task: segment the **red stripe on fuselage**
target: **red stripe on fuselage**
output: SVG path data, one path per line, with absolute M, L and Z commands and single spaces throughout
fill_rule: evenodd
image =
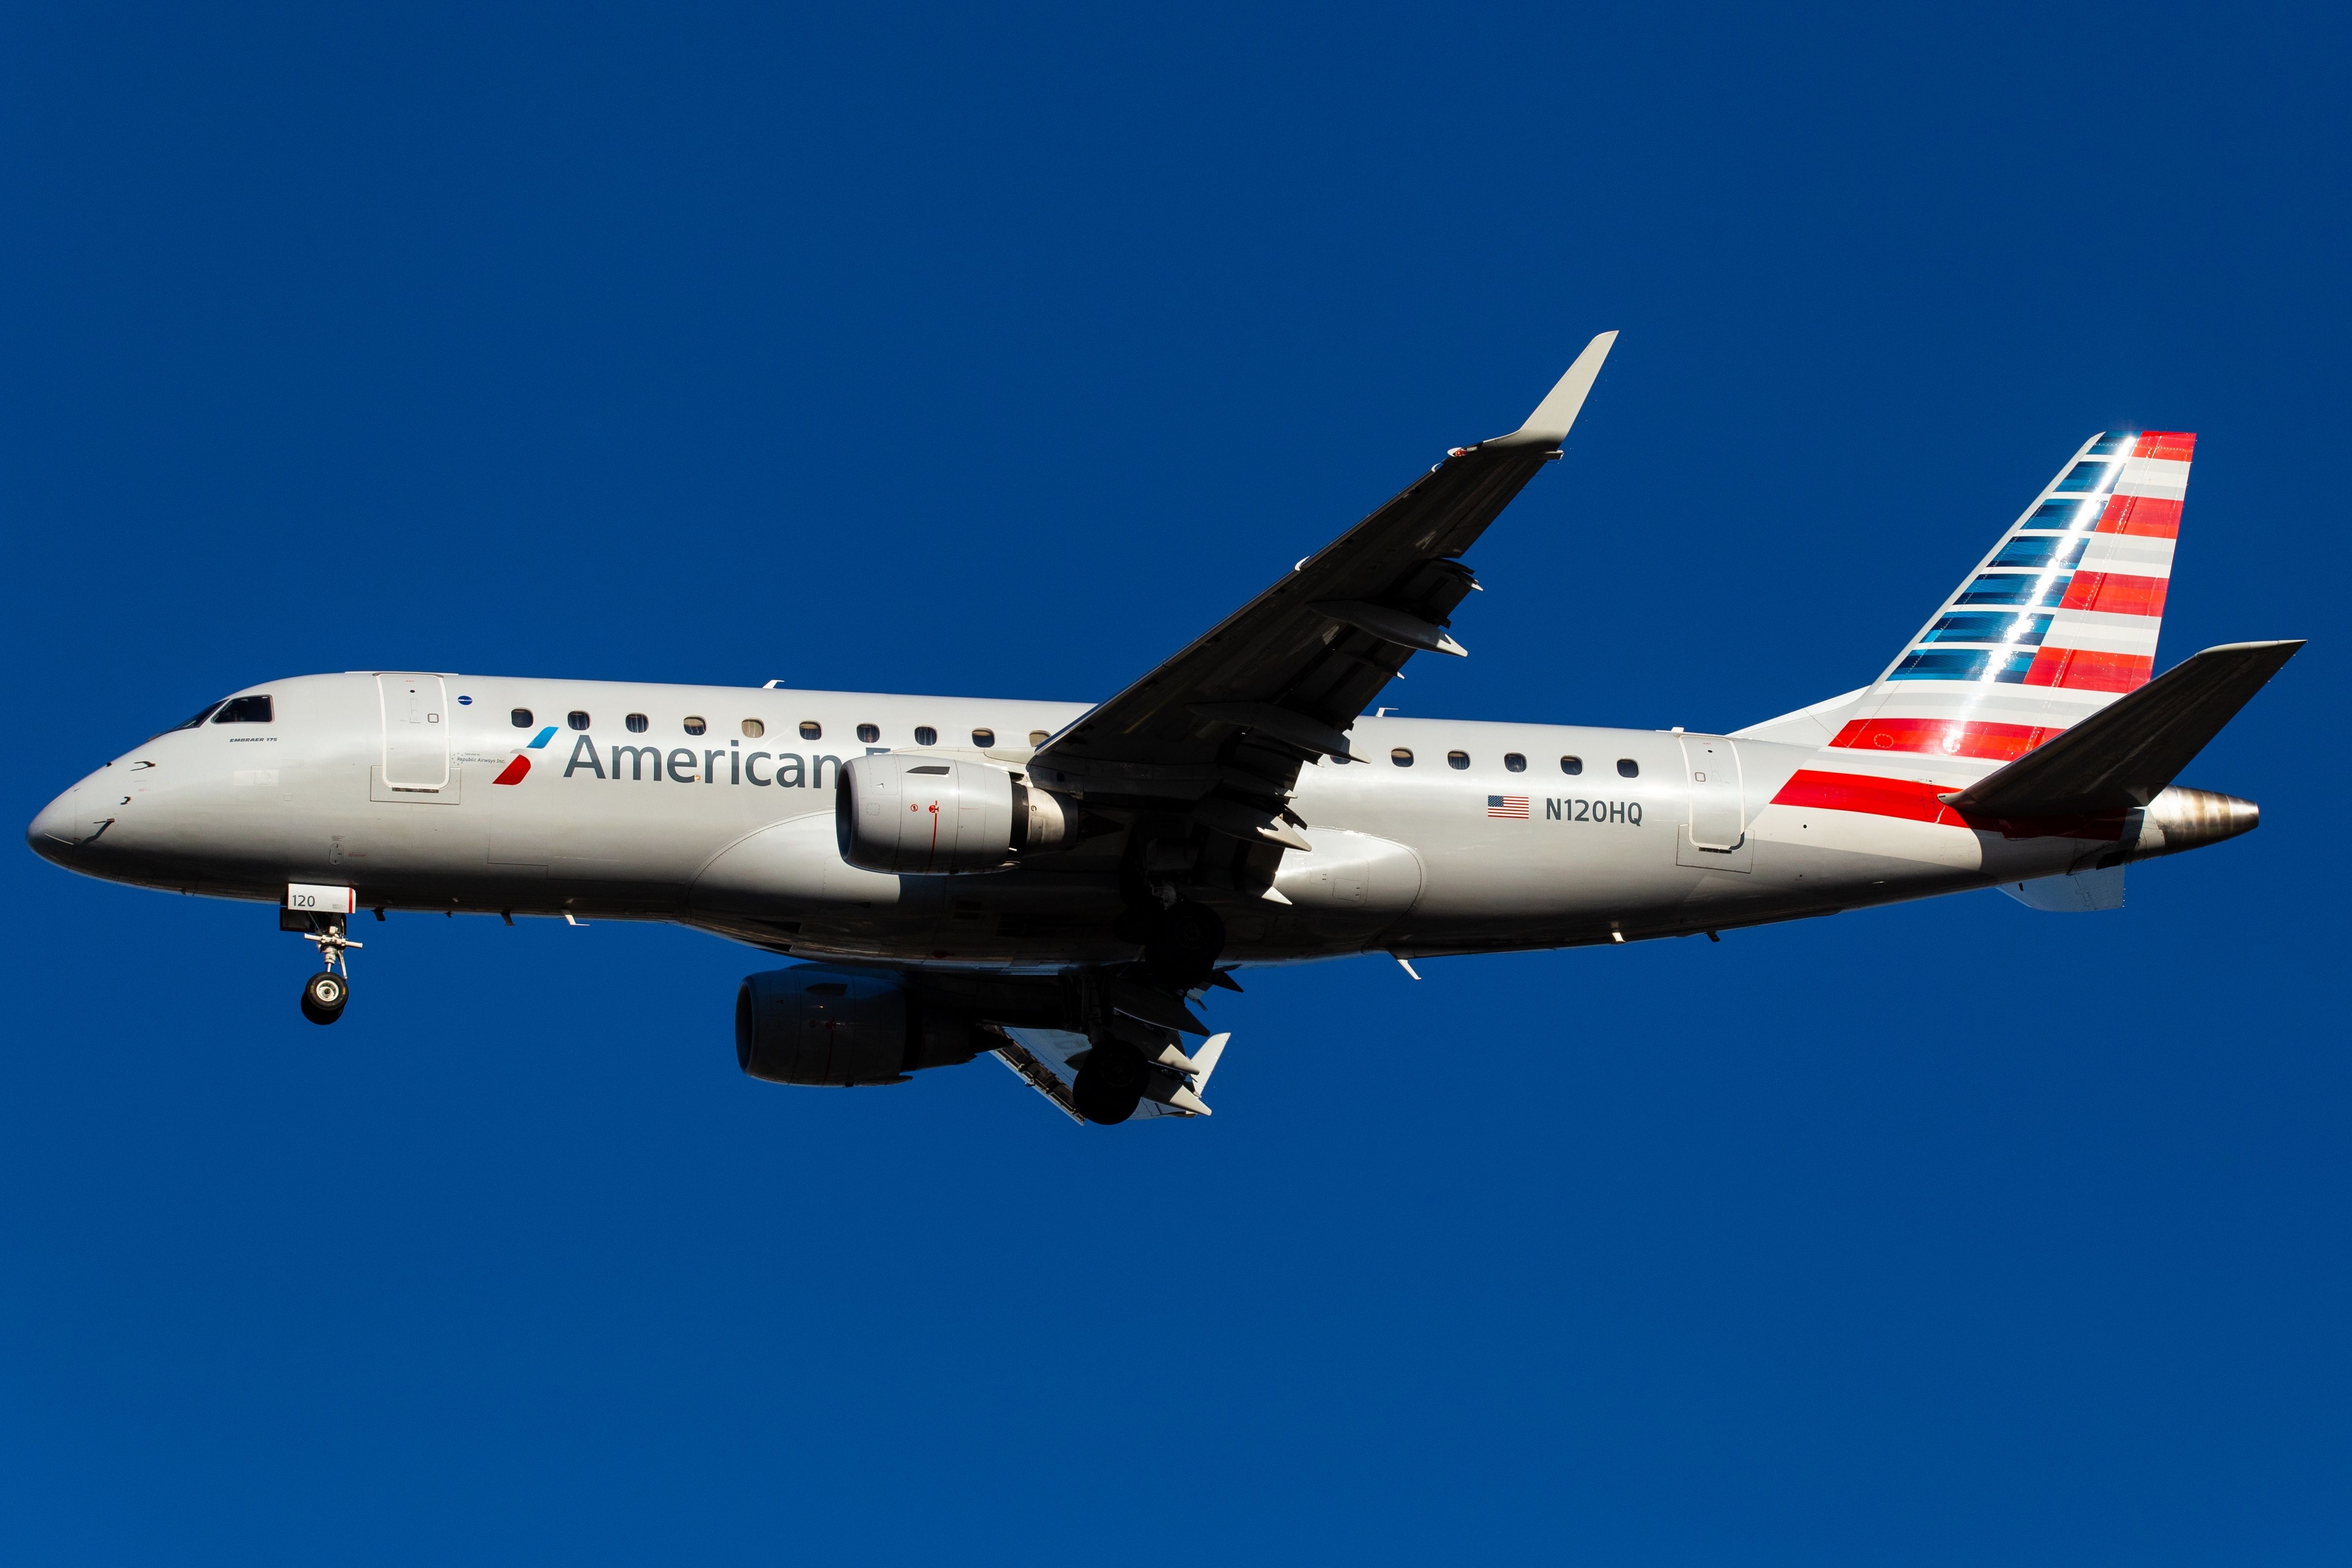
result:
M 1952 787 L 1909 780 L 1800 769 L 1776 795 L 1771 804 L 1837 810 L 1961 826 L 1960 819 L 1937 798 Z
M 1838 747 L 1886 750 L 2011 760 L 2061 732 L 2060 728 L 1980 721 L 1958 721 L 1885 717 L 1848 722 L 1829 745 Z
M 2106 841 L 2119 840 L 2127 813 L 2117 811 L 2096 816 L 2018 820 L 1958 812 L 1937 797 L 1957 791 L 1950 786 L 1913 780 L 1801 769 L 1778 792 L 1770 804 L 1839 810 L 1889 817 L 2000 834 L 2011 839 L 2068 837 Z
M 530 766 L 529 758 L 519 753 L 491 782 L 498 785 L 512 785 L 520 782 L 529 773 Z

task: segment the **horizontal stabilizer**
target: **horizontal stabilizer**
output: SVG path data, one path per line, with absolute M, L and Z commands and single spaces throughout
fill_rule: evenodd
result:
M 2222 645 L 2199 653 L 2149 684 L 2120 698 L 1963 790 L 1942 799 L 1964 813 L 2011 819 L 2076 816 L 2143 807 L 2155 799 L 2252 696 L 2305 644 L 2297 640 Z

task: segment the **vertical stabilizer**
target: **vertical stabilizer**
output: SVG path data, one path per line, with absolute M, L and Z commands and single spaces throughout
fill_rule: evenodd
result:
M 2110 432 L 2095 438 L 2057 475 L 1884 674 L 1832 745 L 2009 760 L 2150 680 L 2195 439 L 2188 434 Z
M 1800 774 L 1780 799 L 1788 802 L 1888 811 L 1892 801 L 1850 802 L 1835 796 L 1882 794 L 1873 779 L 1912 784 L 1926 775 L 1967 784 L 2032 749 L 2151 679 L 2195 436 L 2180 433 L 2106 432 L 2084 444 L 1855 705 L 1812 768 Z M 1936 802 L 1927 795 L 1894 814 L 1936 818 Z

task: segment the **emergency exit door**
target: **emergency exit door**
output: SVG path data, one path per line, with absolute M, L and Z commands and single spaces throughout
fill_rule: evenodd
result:
M 382 781 L 394 789 L 439 791 L 449 780 L 448 727 L 445 682 L 436 674 L 377 674 L 382 706 L 383 736 Z
M 1725 737 L 1685 735 L 1679 737 L 1685 766 L 1685 786 L 1689 804 L 1686 829 L 1688 845 L 1700 852 L 1699 863 L 1711 863 L 1711 857 L 1727 857 L 1742 848 L 1745 835 L 1743 780 L 1737 745 Z

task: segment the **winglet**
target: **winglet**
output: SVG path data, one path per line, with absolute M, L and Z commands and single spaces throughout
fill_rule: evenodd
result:
M 1619 333 L 1612 329 L 1597 335 L 1517 430 L 1480 444 L 1486 447 L 1558 446 L 1569 434 Z

